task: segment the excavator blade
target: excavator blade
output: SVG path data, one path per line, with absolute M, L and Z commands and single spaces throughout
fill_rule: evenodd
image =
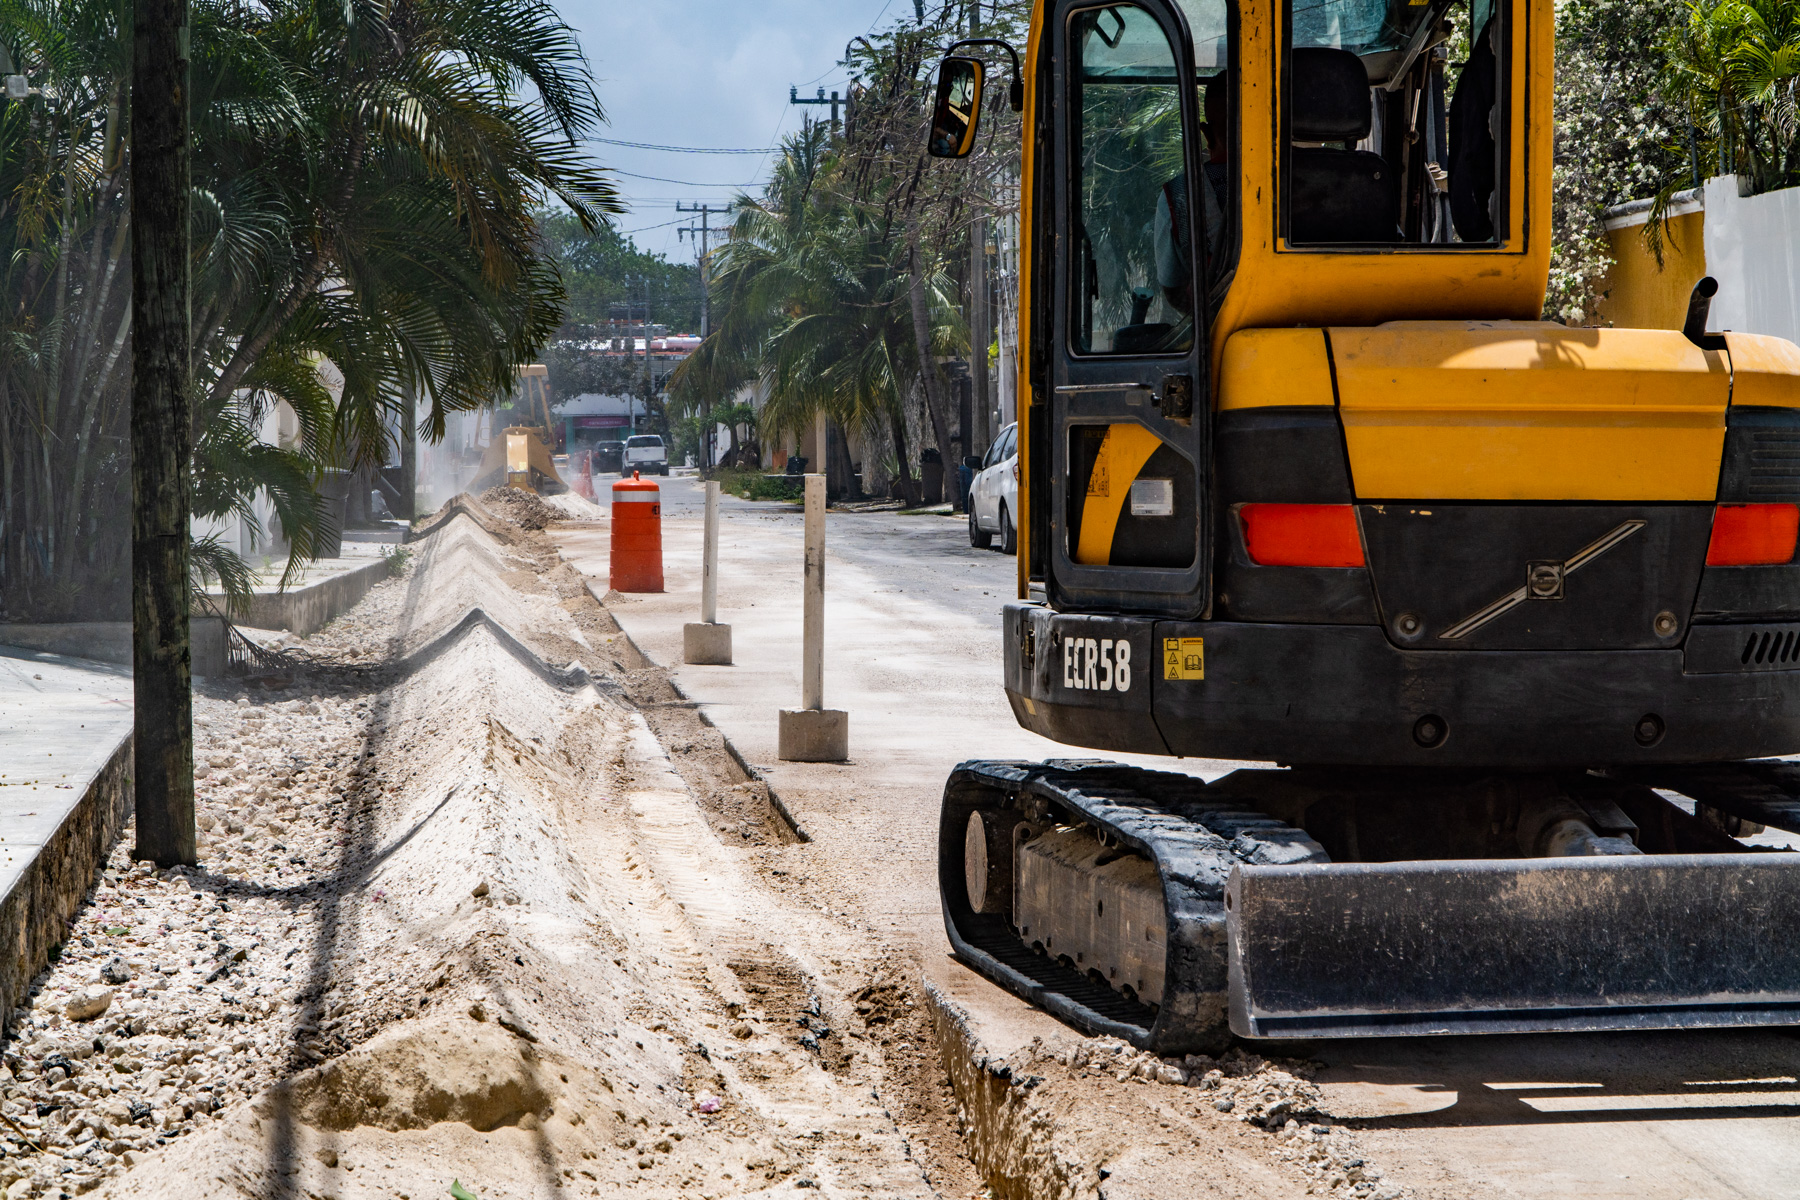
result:
M 1226 888 L 1231 1028 L 1239 1036 L 1280 1038 L 1688 1028 L 1800 1023 L 1800 958 L 1789 940 L 1800 919 L 1800 854 L 1746 853 L 1384 863 L 1309 863 L 1278 867 L 1239 865 Z
M 1752 851 L 1642 783 L 1577 774 L 1563 779 L 1463 780 L 1460 793 L 1414 777 L 1323 777 L 1283 771 L 1243 771 L 1214 782 L 1094 761 L 1063 760 L 1040 763 L 973 762 L 960 765 L 947 784 L 940 831 L 940 884 L 947 932 L 957 956 L 990 979 L 1088 1033 L 1117 1036 L 1160 1055 L 1219 1050 L 1232 1036 L 1281 1039 L 1474 1033 L 1628 1030 L 1800 1024 L 1800 959 L 1790 935 L 1800 924 L 1800 853 Z M 1333 862 L 1321 841 L 1273 814 L 1319 811 L 1322 837 L 1334 820 L 1360 808 L 1428 813 L 1448 805 L 1497 816 L 1530 802 L 1560 818 L 1577 812 L 1602 852 L 1578 857 L 1401 858 L 1383 862 Z M 1720 764 L 1656 783 L 1697 796 L 1718 812 L 1735 806 L 1772 824 L 1800 825 L 1783 798 L 1800 799 L 1800 773 L 1758 764 Z

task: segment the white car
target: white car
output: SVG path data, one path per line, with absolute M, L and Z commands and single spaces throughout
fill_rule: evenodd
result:
M 1016 554 L 1016 528 L 1015 523 L 1018 501 L 1017 424 L 1010 424 L 1004 428 L 987 453 L 972 483 L 969 504 L 969 533 L 971 545 L 982 550 L 991 547 L 995 534 L 999 535 L 1002 553 Z
M 667 476 L 669 472 L 666 448 L 661 436 L 653 434 L 630 436 L 625 443 L 621 474 L 628 475 L 634 470 L 644 474 L 658 474 Z

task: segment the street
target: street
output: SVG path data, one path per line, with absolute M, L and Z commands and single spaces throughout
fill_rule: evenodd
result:
M 719 620 L 733 625 L 735 666 L 680 666 L 682 622 L 697 619 L 702 492 L 696 480 L 677 476 L 663 482 L 665 594 L 609 596 L 607 605 L 624 629 L 765 776 L 814 840 L 807 853 L 811 894 L 912 942 L 925 972 L 971 1011 L 993 1050 L 1010 1053 L 1037 1037 L 1063 1041 L 1076 1036 L 949 961 L 936 899 L 935 844 L 938 799 L 949 768 L 965 758 L 1083 756 L 1018 729 L 1000 687 L 999 605 L 1014 593 L 1014 559 L 969 547 L 961 518 L 832 512 L 828 520 L 826 703 L 850 711 L 851 762 L 841 765 L 779 763 L 775 753 L 776 710 L 799 703 L 801 519 L 797 506 L 721 500 Z M 1351 1127 L 1388 1176 L 1426 1196 L 1761 1197 L 1800 1196 L 1800 1182 L 1784 1165 L 1800 1158 L 1800 1040 L 1787 1030 L 1344 1041 L 1309 1045 L 1327 1111 Z M 605 594 L 605 527 L 560 526 L 553 533 L 563 555 Z M 1145 759 L 1141 765 L 1183 768 L 1212 778 L 1239 764 Z M 1792 843 L 1776 833 L 1763 844 Z
M 1233 0 L 789 0 L 744 2 L 3 0 L 0 37 L 0 1200 L 1800 1200 L 1800 219 L 1800 0 Z

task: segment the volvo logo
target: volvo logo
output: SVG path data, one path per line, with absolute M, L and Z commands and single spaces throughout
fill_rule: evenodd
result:
M 1564 598 L 1564 583 L 1566 568 L 1563 562 L 1538 561 L 1527 564 L 1527 598 L 1531 600 L 1560 600 Z
M 1635 519 L 1624 522 L 1564 561 L 1541 560 L 1526 563 L 1526 584 L 1501 597 L 1438 635 L 1439 640 L 1453 641 L 1461 640 L 1520 604 L 1529 601 L 1561 601 L 1564 597 L 1564 586 L 1567 578 L 1637 533 L 1647 524 L 1644 520 Z

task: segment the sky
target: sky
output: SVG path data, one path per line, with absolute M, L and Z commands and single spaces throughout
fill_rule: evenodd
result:
M 845 92 L 846 76 L 839 62 L 849 41 L 914 10 L 911 0 L 553 0 L 565 20 L 578 31 L 610 123 L 600 136 L 619 140 L 681 147 L 766 149 L 799 126 L 803 115 L 828 116 L 829 106 L 790 106 L 789 86 L 798 85 L 802 97 L 813 97 L 819 87 Z M 644 250 L 679 260 L 694 257 L 693 240 L 680 238 L 677 227 L 697 218 L 678 217 L 675 202 L 723 204 L 747 184 L 753 192 L 767 173 L 769 157 L 758 154 L 682 154 L 598 144 L 592 147 L 600 164 L 617 169 L 615 182 L 631 209 L 617 224 Z

